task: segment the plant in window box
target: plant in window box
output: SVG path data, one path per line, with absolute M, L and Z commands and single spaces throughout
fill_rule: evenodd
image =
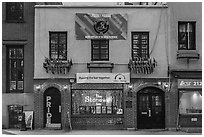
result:
M 137 74 L 141 73 L 145 74 L 149 74 L 153 73 L 154 69 L 157 65 L 157 61 L 153 58 L 148 58 L 140 57 L 136 57 L 138 58 L 134 58 L 133 60 L 131 59 L 129 60 L 128 67 L 129 68 L 131 72 L 133 72 Z
M 43 66 L 46 70 L 46 74 L 47 73 L 51 72 L 53 74 L 66 74 L 68 73 L 70 69 L 73 64 L 72 65 L 72 61 L 71 59 L 69 60 L 64 61 L 55 59 L 52 59 L 52 60 L 48 58 L 45 58 L 45 60 L 43 64 Z

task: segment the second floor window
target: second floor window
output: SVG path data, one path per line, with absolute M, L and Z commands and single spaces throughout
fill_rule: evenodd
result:
M 132 59 L 141 58 L 149 58 L 149 32 L 132 32 Z
M 23 17 L 24 7 L 22 2 L 7 2 L 6 5 L 6 20 L 9 21 L 23 21 Z
M 7 51 L 7 61 L 8 59 L 7 68 L 7 81 L 8 87 L 7 91 L 10 93 L 22 93 L 24 89 L 24 57 L 23 46 L 8 46 Z
M 178 22 L 178 50 L 194 50 L 196 49 L 195 36 L 195 22 Z
M 109 59 L 109 40 L 103 39 L 101 40 L 93 40 L 91 41 L 92 49 L 92 61 L 108 61 Z
M 67 60 L 67 32 L 50 32 L 50 58 L 51 60 L 55 59 L 60 60 Z

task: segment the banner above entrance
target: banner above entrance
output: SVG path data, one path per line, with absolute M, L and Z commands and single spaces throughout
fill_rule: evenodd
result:
M 99 13 L 95 14 L 89 13 L 76 13 L 75 26 L 76 39 L 78 40 L 97 39 L 104 39 L 121 40 L 125 40 L 127 37 L 127 14 L 115 14 Z
M 130 83 L 130 73 L 77 73 L 76 75 L 76 79 L 77 83 Z

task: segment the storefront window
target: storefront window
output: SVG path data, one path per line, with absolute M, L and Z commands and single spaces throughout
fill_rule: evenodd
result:
M 180 91 L 180 97 L 179 108 L 180 114 L 201 114 L 202 112 L 202 98 L 201 91 L 186 91 L 182 90 L 184 91 Z
M 118 90 L 73 90 L 72 93 L 72 114 L 75 115 L 92 114 L 90 115 L 105 114 L 123 114 L 122 101 L 122 91 Z

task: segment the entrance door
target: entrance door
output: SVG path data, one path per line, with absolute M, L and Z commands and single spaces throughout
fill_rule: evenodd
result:
M 61 126 L 61 95 L 59 90 L 55 88 L 50 88 L 46 90 L 44 94 L 44 121 L 45 127 L 47 127 L 60 128 Z
M 156 129 L 165 128 L 165 113 L 164 96 L 164 92 L 159 89 L 155 88 L 146 88 L 138 92 L 137 102 L 138 108 L 138 128 L 141 129 Z

